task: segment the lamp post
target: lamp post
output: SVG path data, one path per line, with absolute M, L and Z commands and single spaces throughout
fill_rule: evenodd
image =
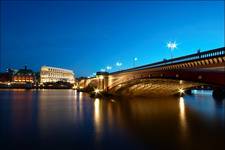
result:
M 108 66 L 105 68 L 109 71 L 113 68 L 110 66 Z
M 107 71 L 104 69 L 99 70 L 102 72 L 103 72 Z
M 138 60 L 137 56 L 136 58 L 135 56 L 133 59 L 133 67 L 135 67 L 136 63 Z
M 92 75 L 92 77 L 96 76 L 96 73 L 92 73 L 91 77 Z
M 171 60 L 173 57 L 173 50 L 177 48 L 177 45 L 176 41 L 172 42 L 173 41 L 169 41 L 167 44 L 167 48 L 169 48 L 171 53 Z
M 117 66 L 119 67 L 119 71 L 121 69 L 120 66 L 121 68 L 122 64 L 121 62 L 117 62 L 116 65 Z

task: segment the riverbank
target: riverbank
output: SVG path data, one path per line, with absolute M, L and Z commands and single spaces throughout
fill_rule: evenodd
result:
M 73 88 L 73 84 L 67 83 L 68 82 L 64 82 L 46 83 L 42 84 L 34 83 L 27 82 L 21 83 L 9 82 L 5 82 L 7 83 L 0 83 L 0 89 L 71 89 Z

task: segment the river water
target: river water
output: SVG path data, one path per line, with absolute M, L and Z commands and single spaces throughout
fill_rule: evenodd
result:
M 60 149 L 64 150 L 71 149 L 111 149 L 115 150 L 120 149 L 181 149 L 225 149 L 225 100 L 218 102 L 213 99 L 210 92 L 198 92 L 194 95 L 189 95 L 182 98 L 147 98 L 117 99 L 96 99 L 90 98 L 87 94 L 70 90 L 33 90 L 29 91 L 23 90 L 0 90 L 0 149 L 30 149 Z

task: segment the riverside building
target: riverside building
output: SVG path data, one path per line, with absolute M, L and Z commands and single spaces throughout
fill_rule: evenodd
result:
M 27 69 L 27 66 L 24 67 L 26 68 L 18 70 L 13 76 L 12 79 L 13 82 L 18 83 L 34 83 L 35 81 L 35 74 L 31 69 Z
M 60 68 L 53 67 L 47 66 L 42 66 L 40 72 L 40 81 L 41 83 L 52 82 L 59 82 L 57 81 L 67 82 L 73 84 L 75 82 L 74 75 L 73 71 L 71 70 Z

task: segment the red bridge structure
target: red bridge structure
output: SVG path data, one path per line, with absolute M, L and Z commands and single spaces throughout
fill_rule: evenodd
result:
M 194 54 L 189 55 L 162 61 L 150 64 L 132 68 L 111 73 L 103 72 L 97 72 L 95 77 L 83 79 L 79 82 L 79 86 L 82 88 L 94 87 L 107 92 L 114 95 L 131 96 L 162 96 L 175 95 L 191 89 L 200 87 L 203 88 L 210 88 L 214 90 L 212 94 L 216 97 L 223 95 L 225 95 L 225 47 L 216 49 L 202 52 L 198 52 Z

